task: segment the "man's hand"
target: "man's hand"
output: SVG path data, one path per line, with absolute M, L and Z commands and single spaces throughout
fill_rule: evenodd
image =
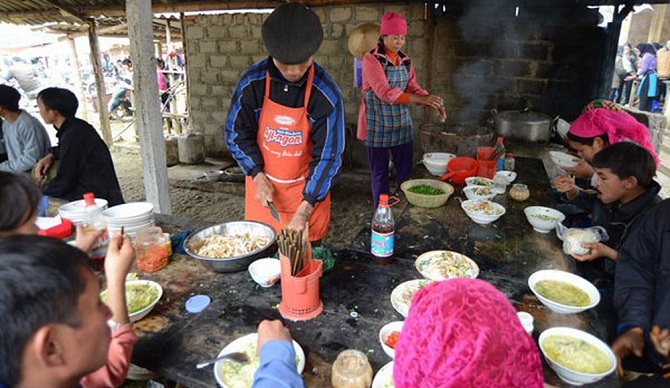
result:
M 579 195 L 579 190 L 575 186 L 574 179 L 568 176 L 563 175 L 555 178 L 554 181 L 554 186 L 558 192 L 565 194 L 567 198 L 571 200 Z
M 125 279 L 131 267 L 135 256 L 130 238 L 127 234 L 121 235 L 120 233 L 116 233 L 110 240 L 105 262 L 105 275 L 108 281 L 108 283 L 114 281 L 120 281 L 125 283 Z
M 631 354 L 631 353 L 638 357 L 642 357 L 644 348 L 644 333 L 643 329 L 639 327 L 630 329 L 618 337 L 614 342 L 611 347 L 617 359 L 617 366 L 616 370 L 619 377 L 623 377 L 623 371 L 622 360 Z
M 306 225 L 313 210 L 313 206 L 306 201 L 302 201 L 297 210 L 285 228 L 292 229 L 298 231 L 304 230 Z
M 252 179 L 256 185 L 256 200 L 260 203 L 266 208 L 268 202 L 272 202 L 274 189 L 271 183 L 267 177 L 264 172 L 260 172 Z
M 47 173 L 52 164 L 54 159 L 54 156 L 51 152 L 37 162 L 34 171 L 34 177 L 41 180 Z
M 75 245 L 82 251 L 88 254 L 96 241 L 100 237 L 105 233 L 107 233 L 107 229 L 86 231 L 82 225 L 77 225 L 76 228 Z
M 601 257 L 605 257 L 614 261 L 616 261 L 618 257 L 618 252 L 614 249 L 600 242 L 594 243 L 583 243 L 580 245 L 584 248 L 589 249 L 589 253 L 582 255 L 577 255 L 573 254 L 572 257 L 578 261 L 590 261 Z
M 659 326 L 654 326 L 650 333 L 650 339 L 653 346 L 657 353 L 667 358 L 670 357 L 670 329 L 666 328 L 661 330 Z
M 292 340 L 289 330 L 285 327 L 281 321 L 277 320 L 264 320 L 260 322 L 258 329 L 258 335 L 257 352 L 259 352 L 264 344 L 270 341 L 275 340 L 282 340 L 286 341 L 291 342 Z

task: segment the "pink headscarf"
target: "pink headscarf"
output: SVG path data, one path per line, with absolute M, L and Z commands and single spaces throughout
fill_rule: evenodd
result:
M 430 284 L 419 291 L 414 298 L 395 349 L 394 370 L 394 385 L 401 388 L 418 387 L 542 387 L 544 379 L 539 351 L 534 341 L 523 329 L 514 308 L 504 295 L 489 283 L 475 279 L 452 279 Z
M 380 35 L 407 35 L 407 23 L 405 19 L 401 14 L 391 11 L 389 11 L 383 15 L 381 22 Z
M 623 141 L 633 141 L 648 150 L 651 154 L 656 162 L 657 167 L 660 163 L 660 160 L 654 149 L 654 147 L 650 140 L 651 134 L 647 127 L 638 121 L 631 115 L 625 112 L 612 110 L 605 108 L 597 108 L 593 109 L 588 109 L 577 118 L 570 126 L 569 133 L 582 138 L 594 138 L 606 134 L 610 145 Z

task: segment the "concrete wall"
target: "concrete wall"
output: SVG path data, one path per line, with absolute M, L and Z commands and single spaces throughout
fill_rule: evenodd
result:
M 447 15 L 435 15 L 433 36 L 429 35 L 430 23 L 424 16 L 424 4 L 389 5 L 379 4 L 319 8 L 315 9 L 324 27 L 324 42 L 315 58 L 341 87 L 345 102 L 346 121 L 354 127 L 361 97 L 360 90 L 354 87 L 353 60 L 347 49 L 348 32 L 363 22 L 379 22 L 384 12 L 392 9 L 407 16 L 409 28 L 405 52 L 412 58 L 420 84 L 426 86 L 427 63 L 432 62 L 432 86 L 429 91 L 445 96 L 449 118 L 445 128 L 455 125 L 488 125 L 491 109 L 519 109 L 527 106 L 554 115 L 559 114 L 569 120 L 574 119 L 583 105 L 595 96 L 604 34 L 597 26 L 597 11 L 584 8 L 521 9 L 517 17 L 514 7 L 500 5 L 498 1 L 485 0 L 483 6 L 471 1 L 462 9 L 450 8 Z M 260 28 L 267 14 L 202 15 L 187 19 L 186 28 L 191 128 L 204 133 L 207 152 L 211 155 L 226 153 L 222 130 L 233 90 L 244 68 L 267 56 L 260 35 Z M 436 115 L 414 105 L 412 114 L 417 132 L 422 123 L 437 123 Z M 356 143 L 355 155 L 364 152 L 351 133 L 349 143 Z

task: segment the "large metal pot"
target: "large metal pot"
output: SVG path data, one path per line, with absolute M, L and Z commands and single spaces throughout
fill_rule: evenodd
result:
M 184 242 L 184 247 L 187 254 L 199 261 L 207 268 L 216 272 L 236 272 L 246 270 L 251 263 L 257 259 L 265 257 L 272 256 L 276 250 L 276 235 L 273 229 L 269 226 L 263 223 L 254 221 L 235 221 L 215 225 L 198 230 L 189 235 Z M 196 253 L 204 243 L 204 239 L 215 234 L 224 235 L 237 235 L 248 234 L 251 236 L 258 236 L 269 237 L 270 241 L 263 247 L 253 252 L 243 255 L 224 258 L 213 258 L 201 256 Z
M 515 140 L 527 142 L 546 142 L 550 140 L 552 134 L 551 129 L 552 121 L 552 117 L 546 114 L 530 111 L 528 108 L 523 110 L 513 110 L 497 112 L 493 110 L 496 132 L 499 135 L 509 140 Z

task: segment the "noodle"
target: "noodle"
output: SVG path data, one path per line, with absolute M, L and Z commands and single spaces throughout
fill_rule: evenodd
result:
M 266 246 L 272 239 L 266 236 L 251 236 L 247 233 L 238 235 L 213 235 L 205 238 L 202 246 L 196 251 L 197 255 L 210 258 L 226 258 L 238 256 L 250 253 L 258 250 Z
M 589 295 L 581 289 L 567 282 L 555 280 L 540 280 L 535 285 L 535 289 L 540 295 L 557 303 L 569 306 L 578 307 L 584 307 L 589 305 L 591 301 Z
M 546 355 L 557 363 L 571 370 L 582 373 L 595 374 L 605 373 L 611 368 L 611 364 L 606 354 L 593 345 L 581 339 L 576 338 L 564 335 L 550 335 L 541 343 L 545 351 Z

